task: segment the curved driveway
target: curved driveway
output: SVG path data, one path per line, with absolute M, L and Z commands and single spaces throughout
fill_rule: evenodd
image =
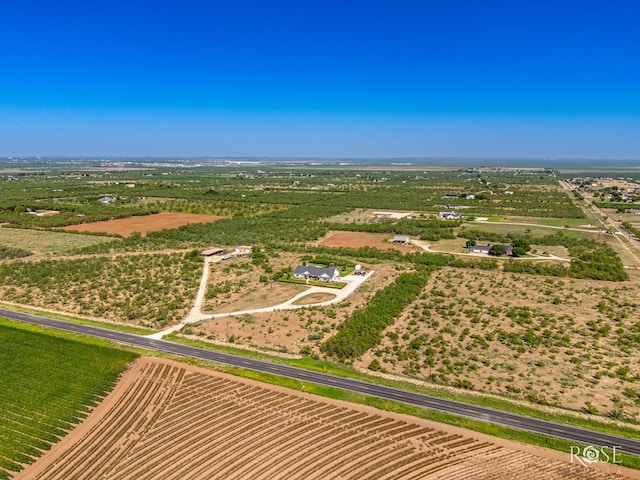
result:
M 237 367 L 277 375 L 315 384 L 332 387 L 417 406 L 500 425 L 595 446 L 619 447 L 620 451 L 640 456 L 640 440 L 612 435 L 496 410 L 416 393 L 319 372 L 310 371 L 295 367 L 242 357 L 214 351 L 177 344 L 172 342 L 85 325 L 72 323 L 40 316 L 15 312 L 0 308 L 0 316 L 17 321 L 92 336 L 147 349 L 161 351 L 187 357 L 220 363 Z
M 185 324 L 194 323 L 205 320 L 224 317 L 287 310 L 297 309 L 314 306 L 325 306 L 337 303 L 345 299 L 350 295 L 371 276 L 376 272 L 373 270 L 362 276 L 351 275 L 341 278 L 347 284 L 341 289 L 318 286 L 313 286 L 282 303 L 273 306 L 251 309 L 213 314 L 192 314 L 181 323 Z M 294 304 L 298 300 L 314 293 L 327 293 L 335 296 L 327 301 L 310 304 Z M 200 309 L 201 305 L 196 304 L 192 312 Z

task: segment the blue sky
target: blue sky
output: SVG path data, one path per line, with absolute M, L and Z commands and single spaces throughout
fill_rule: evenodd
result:
M 119 1 L 92 2 L 23 0 L 3 3 L 0 15 L 0 155 L 313 156 L 395 157 L 410 156 L 640 158 L 640 3 L 634 0 L 584 1 L 311 1 Z

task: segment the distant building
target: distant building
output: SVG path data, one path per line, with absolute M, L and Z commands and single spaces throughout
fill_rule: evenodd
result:
M 439 217 L 440 219 L 451 220 L 461 219 L 461 213 L 457 211 L 451 210 L 448 210 L 444 211 L 440 211 L 439 213 Z
M 479 253 L 488 254 L 491 249 L 492 245 L 486 244 L 488 245 L 476 245 L 471 247 L 470 250 L 473 253 Z M 513 248 L 511 245 L 502 243 L 503 248 L 504 247 L 505 253 L 508 257 L 513 255 Z
M 250 255 L 252 251 L 252 247 L 250 246 L 239 246 L 235 248 L 234 253 L 235 255 L 239 255 L 243 256 Z
M 201 253 L 203 256 L 208 257 L 224 253 L 224 249 L 215 247 L 205 250 L 204 249 Z
M 395 236 L 393 240 L 393 243 L 397 244 L 401 244 L 405 245 L 409 243 L 410 239 L 409 240 L 409 236 L 399 235 L 397 236 Z

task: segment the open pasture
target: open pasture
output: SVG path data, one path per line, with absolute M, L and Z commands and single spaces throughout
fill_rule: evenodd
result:
M 43 255 L 59 255 L 64 254 L 75 249 L 110 242 L 114 238 L 58 232 L 44 231 L 4 227 L 0 229 L 0 245 L 8 247 L 26 249 L 33 253 Z
M 112 387 L 118 376 L 135 357 L 133 353 L 107 348 L 99 345 L 78 342 L 28 330 L 0 318 L 0 383 L 2 390 L 0 397 L 0 478 L 7 479 L 24 466 L 31 463 L 61 438 L 95 406 Z
M 227 217 L 211 215 L 205 215 L 163 212 L 157 214 L 138 216 L 134 216 L 120 219 L 97 222 L 61 227 L 62 230 L 70 230 L 84 232 L 94 232 L 112 234 L 116 234 L 127 237 L 136 232 L 144 236 L 148 232 L 176 228 L 188 224 L 213 222 Z
M 233 479 L 387 479 L 406 480 L 490 478 L 499 479 L 621 479 L 625 476 L 608 474 L 596 468 L 575 467 L 563 456 L 540 449 L 523 451 L 515 444 L 504 442 L 497 444 L 489 437 L 435 423 L 335 401 L 324 400 L 278 387 L 272 387 L 169 361 L 141 359 L 126 374 L 116 388 L 80 427 L 32 466 L 17 476 L 15 480 L 92 480 L 97 478 L 122 480 Z

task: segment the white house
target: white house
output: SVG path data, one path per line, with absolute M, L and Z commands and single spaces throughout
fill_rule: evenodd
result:
M 440 211 L 439 213 L 439 217 L 440 219 L 453 220 L 461 219 L 461 213 L 457 211 L 449 210 L 445 211 Z
M 326 268 L 300 265 L 296 267 L 293 274 L 294 278 L 303 279 L 313 279 L 328 282 L 332 281 L 336 281 L 339 277 L 339 273 L 337 269 L 333 268 Z

